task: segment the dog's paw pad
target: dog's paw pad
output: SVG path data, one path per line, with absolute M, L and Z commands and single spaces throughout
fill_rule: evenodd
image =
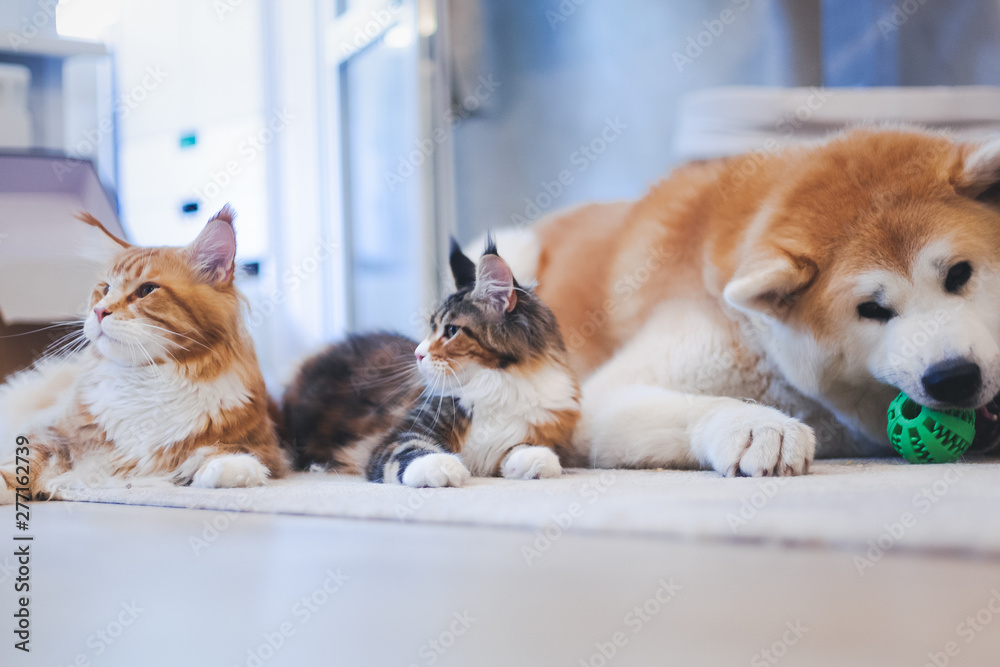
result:
M 456 487 L 464 485 L 470 477 L 470 473 L 458 457 L 452 454 L 435 453 L 421 456 L 412 460 L 406 467 L 403 473 L 402 482 L 405 486 L 416 487 L 430 487 L 434 488 L 451 486 Z
M 557 477 L 561 475 L 562 469 L 557 455 L 550 449 L 539 446 L 525 446 L 512 452 L 503 463 L 501 468 L 503 477 L 510 479 L 525 479 L 525 480 Z
M 810 427 L 772 408 L 751 404 L 733 404 L 713 412 L 694 436 L 702 442 L 696 444 L 700 450 L 707 453 L 708 462 L 718 471 L 728 476 L 784 476 L 805 474 L 815 454 L 815 435 Z
M 238 488 L 264 485 L 268 477 L 268 469 L 251 454 L 229 454 L 214 457 L 210 459 L 197 471 L 190 486 L 204 488 Z

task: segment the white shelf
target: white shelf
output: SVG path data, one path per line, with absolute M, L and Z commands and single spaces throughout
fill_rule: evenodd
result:
M 72 38 L 56 38 L 36 36 L 19 45 L 19 49 L 12 48 L 8 40 L 0 41 L 0 54 L 22 56 L 38 56 L 52 58 L 66 58 L 83 55 L 99 56 L 108 54 L 107 46 L 101 42 Z

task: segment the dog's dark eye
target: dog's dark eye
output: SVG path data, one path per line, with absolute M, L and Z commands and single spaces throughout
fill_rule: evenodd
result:
M 450 339 L 454 337 L 460 331 L 460 327 L 452 324 L 444 326 L 443 334 L 445 338 Z
M 146 283 L 141 285 L 136 292 L 136 294 L 139 298 L 143 298 L 147 296 L 159 287 L 157 284 L 151 283 Z
M 886 322 L 896 316 L 896 313 L 890 309 L 884 307 L 873 301 L 869 301 L 858 305 L 857 310 L 859 316 L 863 319 L 875 320 L 881 322 Z
M 944 285 L 946 291 L 953 294 L 958 292 L 969 280 L 972 274 L 972 268 L 969 263 L 964 261 L 956 264 L 950 268 L 946 277 Z

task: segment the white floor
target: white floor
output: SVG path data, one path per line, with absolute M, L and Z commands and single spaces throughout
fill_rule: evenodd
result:
M 32 505 L 32 653 L 13 651 L 13 546 L 0 548 L 1 665 L 245 666 L 276 665 L 624 665 L 904 665 L 945 664 L 966 666 L 1000 664 L 1000 619 L 988 606 L 1000 611 L 1000 564 L 991 558 L 892 550 L 859 575 L 853 551 L 792 546 L 744 544 L 570 532 L 545 545 L 531 529 L 485 528 L 76 503 L 52 502 Z M 13 544 L 13 508 L 0 510 L 0 539 Z M 525 547 L 536 549 L 527 563 Z

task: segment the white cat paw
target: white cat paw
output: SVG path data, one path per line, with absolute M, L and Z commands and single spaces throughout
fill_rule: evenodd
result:
M 204 488 L 238 488 L 264 485 L 268 477 L 268 469 L 251 454 L 229 454 L 212 457 L 194 475 L 190 486 Z
M 501 471 L 504 478 L 525 480 L 557 477 L 561 475 L 562 469 L 557 455 L 551 450 L 545 447 L 537 446 L 524 446 L 512 452 L 502 464 Z
M 811 428 L 775 409 L 755 404 L 731 403 L 708 414 L 695 430 L 692 445 L 715 470 L 728 476 L 785 476 L 805 474 L 815 454 L 815 435 Z
M 459 487 L 465 484 L 472 475 L 458 457 L 452 454 L 435 453 L 424 455 L 412 460 L 403 471 L 402 484 L 412 487 L 430 487 L 434 488 L 451 486 Z

